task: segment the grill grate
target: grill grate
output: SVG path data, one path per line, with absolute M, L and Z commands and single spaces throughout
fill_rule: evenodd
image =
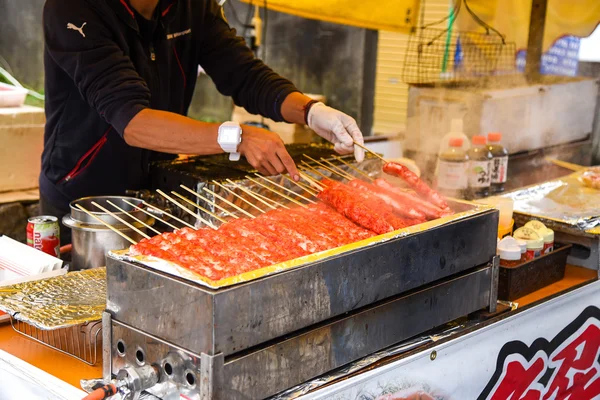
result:
M 51 330 L 41 330 L 27 323 L 11 318 L 11 324 L 14 330 L 24 336 L 53 349 L 77 359 L 89 365 L 95 365 L 98 361 L 98 356 L 102 351 L 102 325 L 101 321 L 94 321 L 81 324 L 70 327 Z

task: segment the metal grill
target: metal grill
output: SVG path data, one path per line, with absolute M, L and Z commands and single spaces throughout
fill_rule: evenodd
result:
M 498 77 L 518 74 L 516 66 L 516 47 L 515 43 L 503 41 L 502 37 L 494 33 L 461 32 L 446 29 L 420 28 L 410 37 L 404 65 L 403 76 L 404 82 L 410 84 L 430 84 L 472 80 L 490 77 Z
M 94 321 L 81 324 L 70 327 L 51 330 L 41 330 L 29 324 L 11 318 L 11 324 L 14 330 L 22 335 L 46 346 L 77 359 L 89 365 L 95 365 L 98 361 L 98 357 L 101 353 L 102 345 L 102 326 L 101 321 Z

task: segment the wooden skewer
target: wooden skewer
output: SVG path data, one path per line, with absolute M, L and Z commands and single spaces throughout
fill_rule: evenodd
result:
M 176 230 L 180 228 L 172 224 L 165 220 L 161 219 L 157 217 L 151 213 L 134 204 L 130 202 L 125 199 L 122 199 L 122 201 L 140 211 L 153 218 L 154 218 L 159 221 Z
M 182 204 L 178 202 L 170 196 L 165 193 L 161 190 L 157 188 L 157 192 L 171 202 L 176 205 L 190 215 L 207 225 L 213 229 L 217 230 L 216 229 L 213 224 L 207 224 L 201 217 L 197 216 L 197 215 Z M 190 224 L 185 223 L 189 226 L 191 226 Z M 181 219 L 180 222 L 184 222 Z
M 337 171 L 339 171 L 338 174 L 342 174 L 347 180 L 351 180 L 356 179 L 355 177 L 346 171 L 342 169 L 338 166 L 325 159 L 321 158 L 321 160 L 331 166 L 331 168 Z
M 146 239 L 150 239 L 150 236 L 140 230 L 133 225 L 129 223 L 122 218 L 118 216 L 104 207 L 100 205 L 94 201 L 92 201 L 91 204 L 110 215 L 111 216 L 124 224 L 128 227 L 136 232 Z
M 307 163 L 303 161 L 301 163 L 300 169 L 314 173 L 326 179 L 330 179 L 331 178 L 327 176 L 322 173 Z
M 168 213 L 168 212 L 150 204 L 144 201 L 143 204 L 148 207 L 150 207 L 164 214 L 190 228 L 194 230 L 198 230 L 194 226 L 186 222 L 172 214 Z M 175 229 L 179 229 L 181 228 L 177 228 Z
M 563 168 L 568 169 L 574 171 L 580 171 L 586 169 L 587 167 L 572 163 L 556 159 L 549 157 L 545 157 L 545 160 Z
M 299 187 L 311 195 L 316 197 L 316 193 L 311 190 L 310 187 L 300 182 L 298 182 L 286 175 L 282 175 L 285 179 L 291 182 Z
M 127 240 L 134 245 L 138 244 L 137 243 L 137 242 L 122 232 L 112 226 L 106 222 L 89 211 L 79 204 L 76 204 L 76 207 L 83 211 L 90 216 L 95 219 L 102 224 L 113 231 L 118 234 L 122 237 Z
M 225 186 L 216 181 L 213 180 L 213 183 L 226 191 L 234 196 L 235 196 L 252 207 L 256 209 L 261 213 L 265 213 L 265 211 L 243 197 L 233 191 Z
M 255 216 L 244 210 L 221 196 L 210 190 L 204 187 L 203 186 L 203 190 L 210 194 L 214 195 L 213 196 L 218 198 L 237 210 L 246 215 L 250 218 L 254 219 L 256 217 Z
M 230 179 L 226 179 L 228 183 L 232 184 L 235 187 L 243 191 L 249 195 L 265 205 L 273 210 L 277 209 L 276 208 L 273 204 L 274 203 L 269 203 L 270 199 L 264 198 L 265 197 L 254 193 L 247 189 L 237 184 Z
M 375 156 L 381 160 L 386 163 L 388 163 L 389 162 L 382 157 L 382 156 L 370 149 L 359 143 L 355 141 L 354 140 L 354 145 L 359 146 L 359 147 Z
M 368 175 L 369 174 L 355 167 L 351 164 L 347 162 L 340 157 L 334 155 L 333 157 L 356 172 L 363 176 L 371 181 L 374 179 Z
M 198 205 L 184 196 L 174 191 L 171 191 L 171 193 L 187 203 L 204 212 L 223 223 L 226 223 L 227 221 L 217 215 L 202 207 Z
M 292 190 L 284 186 L 272 181 L 269 179 L 265 177 L 258 174 L 254 174 L 256 176 L 267 181 L 275 186 L 280 188 L 305 200 L 313 204 L 317 203 L 312 200 L 311 200 L 300 194 L 295 192 Z
M 329 167 L 318 161 L 307 155 L 303 155 L 309 159 L 314 162 L 322 168 L 330 172 L 335 175 L 337 175 L 344 179 L 348 179 L 345 173 L 341 173 Z M 353 179 L 353 178 L 354 177 L 350 178 Z
M 301 172 L 299 171 L 300 176 L 314 186 L 317 190 L 322 191 L 324 188 L 324 186 L 308 175 L 303 172 Z
M 162 233 L 151 226 L 147 224 L 133 215 L 126 211 L 109 200 L 107 200 L 108 205 L 109 204 L 121 212 L 122 212 L 148 229 L 154 232 L 159 235 Z
M 226 215 L 231 217 L 235 219 L 239 219 L 241 217 L 239 217 L 228 210 L 205 197 L 189 188 L 182 184 L 181 183 L 180 187 L 189 192 L 193 194 L 200 199 L 212 205 L 226 214 Z
M 280 203 L 275 200 L 269 198 L 261 194 L 257 193 L 255 193 L 256 195 L 257 196 L 268 202 L 275 206 L 275 210 L 277 207 L 281 207 L 290 210 L 291 208 L 286 205 L 282 203 Z
M 304 204 L 268 186 L 254 179 L 249 176 L 246 176 L 246 180 L 247 179 L 276 194 L 296 204 L 305 208 L 307 208 L 308 207 Z

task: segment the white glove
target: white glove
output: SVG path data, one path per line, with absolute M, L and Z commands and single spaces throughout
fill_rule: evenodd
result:
M 334 144 L 334 150 L 340 154 L 348 154 L 354 151 L 354 154 L 357 162 L 362 162 L 364 158 L 364 150 L 358 146 L 355 146 L 353 142 L 364 144 L 363 136 L 354 119 L 347 115 L 320 102 L 313 104 L 309 111 L 307 121 L 310 128 L 323 138 Z

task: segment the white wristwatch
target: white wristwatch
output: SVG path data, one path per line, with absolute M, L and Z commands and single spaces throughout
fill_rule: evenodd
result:
M 220 146 L 225 152 L 230 154 L 228 159 L 231 161 L 238 161 L 240 158 L 240 154 L 238 151 L 238 147 L 241 142 L 242 130 L 240 124 L 236 122 L 229 121 L 220 125 L 218 132 L 218 137 L 217 141 Z

